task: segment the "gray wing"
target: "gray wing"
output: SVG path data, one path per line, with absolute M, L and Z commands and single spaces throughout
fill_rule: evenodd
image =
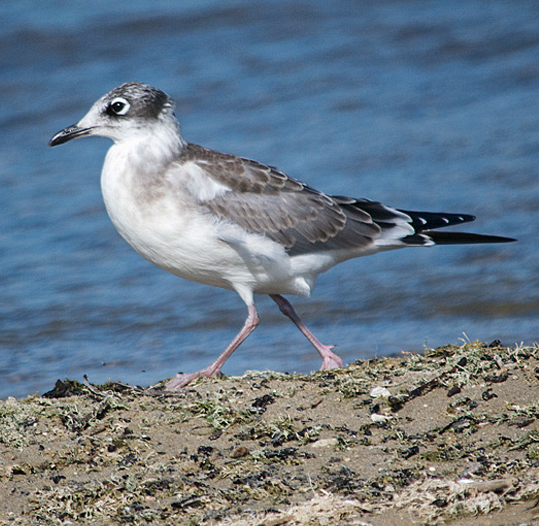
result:
M 183 160 L 195 162 L 212 178 L 230 189 L 227 193 L 199 203 L 208 210 L 223 219 L 233 222 L 249 232 L 261 234 L 283 245 L 291 256 L 315 251 L 353 248 L 358 249 L 371 247 L 383 228 L 373 220 L 372 213 L 361 209 L 360 203 L 369 203 L 372 209 L 378 207 L 384 214 L 388 226 L 395 226 L 395 221 L 403 222 L 402 214 L 373 202 L 326 195 L 292 178 L 272 167 L 250 160 L 231 155 L 223 154 L 189 143 L 182 154 Z

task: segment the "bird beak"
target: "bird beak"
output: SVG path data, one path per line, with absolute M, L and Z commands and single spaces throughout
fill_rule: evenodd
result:
M 80 137 L 86 136 L 91 134 L 92 128 L 85 128 L 75 124 L 64 129 L 53 136 L 49 143 L 50 148 L 51 147 L 63 144 L 73 139 Z

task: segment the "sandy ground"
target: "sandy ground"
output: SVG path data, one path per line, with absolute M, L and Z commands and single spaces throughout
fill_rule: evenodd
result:
M 390 358 L 358 362 L 345 369 L 311 375 L 289 375 L 267 372 L 200 382 L 173 394 L 158 386 L 147 390 L 118 384 L 95 386 L 60 380 L 50 393 L 19 400 L 0 401 L 0 525 L 132 525 L 215 525 L 232 526 L 361 525 L 384 526 L 416 524 L 491 525 L 539 525 L 539 347 L 505 348 L 476 342 Z

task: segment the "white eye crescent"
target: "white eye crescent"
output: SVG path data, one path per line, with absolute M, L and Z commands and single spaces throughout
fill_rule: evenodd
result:
M 110 103 L 108 107 L 111 113 L 115 115 L 120 116 L 126 115 L 130 108 L 130 104 L 127 100 L 122 97 L 115 97 Z

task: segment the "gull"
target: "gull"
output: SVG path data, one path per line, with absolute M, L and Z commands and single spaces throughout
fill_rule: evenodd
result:
M 166 383 L 167 388 L 178 389 L 197 378 L 219 376 L 224 363 L 258 325 L 260 320 L 254 301 L 254 294 L 268 294 L 316 349 L 322 358 L 321 370 L 343 367 L 343 360 L 332 350 L 335 346 L 322 344 L 305 325 L 284 295 L 309 296 L 319 275 L 337 264 L 350 259 L 404 247 L 473 243 L 501 243 L 515 240 L 510 238 L 435 229 L 473 221 L 473 215 L 406 211 L 392 208 L 368 199 L 327 195 L 289 176 L 275 168 L 250 159 L 222 153 L 185 141 L 174 112 L 174 102 L 166 93 L 146 84 L 132 82 L 123 84 L 101 97 L 78 123 L 62 130 L 50 140 L 49 146 L 59 145 L 79 137 L 100 136 L 112 139 L 113 143 L 106 155 L 101 176 L 101 188 L 107 212 L 119 233 L 141 256 L 170 273 L 191 281 L 235 291 L 247 306 L 248 315 L 240 332 L 211 365 L 195 373 L 178 374 Z

